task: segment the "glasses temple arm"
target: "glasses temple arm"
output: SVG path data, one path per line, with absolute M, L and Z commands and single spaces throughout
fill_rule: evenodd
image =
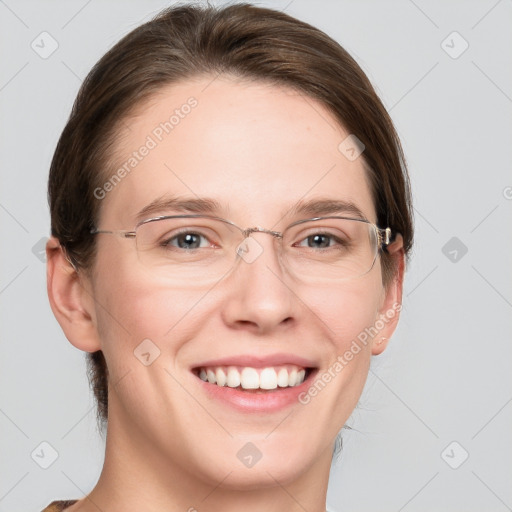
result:
M 90 234 L 112 234 L 124 237 L 125 238 L 133 238 L 137 235 L 135 231 L 113 230 L 99 230 L 95 228 L 90 229 Z

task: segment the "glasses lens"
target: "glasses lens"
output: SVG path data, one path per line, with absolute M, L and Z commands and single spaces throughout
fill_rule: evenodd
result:
M 305 281 L 320 282 L 337 281 L 359 277 L 365 274 L 373 267 L 378 251 L 378 241 L 375 227 L 367 222 L 354 219 L 332 218 L 326 218 L 318 220 L 299 223 L 288 228 L 283 237 L 283 256 L 285 263 L 295 275 Z
M 136 240 L 137 249 L 140 262 L 158 275 L 172 279 L 174 283 L 184 282 L 190 285 L 206 283 L 221 278 L 235 264 L 236 252 L 232 247 L 242 238 L 240 230 L 224 221 L 202 217 L 193 218 L 179 217 L 152 220 L 139 225 L 137 229 Z

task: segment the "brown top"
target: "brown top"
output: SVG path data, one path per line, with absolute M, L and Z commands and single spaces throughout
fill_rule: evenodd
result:
M 42 512 L 61 512 L 65 510 L 65 508 L 66 508 L 76 503 L 79 500 L 67 500 L 63 501 L 54 501 L 47 506 Z

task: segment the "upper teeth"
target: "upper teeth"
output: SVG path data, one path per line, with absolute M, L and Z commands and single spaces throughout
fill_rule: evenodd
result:
M 291 387 L 299 385 L 304 381 L 305 373 L 305 369 L 292 365 L 285 365 L 287 366 L 270 367 L 259 369 L 248 367 L 236 367 L 232 366 L 206 367 L 200 369 L 199 376 L 203 381 L 221 386 L 236 387 L 240 386 L 244 389 L 274 389 L 278 387 Z

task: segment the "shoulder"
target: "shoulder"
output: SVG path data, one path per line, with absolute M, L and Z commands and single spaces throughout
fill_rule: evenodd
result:
M 65 508 L 69 507 L 77 502 L 77 500 L 66 500 L 62 501 L 54 501 L 47 506 L 42 512 L 61 512 L 65 510 Z

